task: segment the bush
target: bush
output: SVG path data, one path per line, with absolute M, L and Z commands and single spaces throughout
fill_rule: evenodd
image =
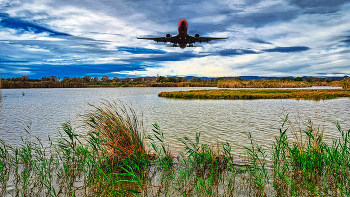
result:
M 298 76 L 299 77 L 296 77 L 295 76 L 294 81 L 303 81 L 303 78 Z

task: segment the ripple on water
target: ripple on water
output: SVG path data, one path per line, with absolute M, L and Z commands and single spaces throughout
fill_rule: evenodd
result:
M 313 119 L 316 125 L 325 126 L 325 139 L 329 141 L 339 135 L 334 124 L 337 120 L 345 130 L 349 129 L 350 99 L 345 98 L 339 99 L 319 101 L 285 99 L 287 100 L 188 100 L 161 98 L 157 96 L 159 92 L 166 91 L 191 90 L 196 89 L 213 89 L 211 88 L 86 88 L 76 89 L 3 89 L 3 97 L 0 103 L 0 138 L 10 143 L 18 143 L 21 136 L 27 136 L 23 128 L 31 122 L 32 135 L 36 135 L 45 139 L 49 136 L 54 137 L 61 124 L 69 120 L 75 121 L 78 115 L 92 108 L 86 103 L 98 104 L 102 99 L 113 100 L 120 100 L 131 105 L 131 106 L 143 120 L 146 132 L 151 133 L 153 123 L 159 124 L 167 139 L 171 142 L 170 146 L 179 150 L 184 147 L 176 138 L 187 136 L 193 139 L 196 132 L 201 132 L 201 142 L 205 143 L 230 142 L 236 155 L 244 151 L 243 146 L 247 146 L 249 142 L 247 138 L 246 132 L 251 132 L 254 139 L 264 147 L 270 147 L 275 135 L 278 135 L 282 120 L 288 113 L 293 126 L 298 126 L 298 122 L 304 122 L 309 118 Z M 26 96 L 21 96 L 24 91 Z

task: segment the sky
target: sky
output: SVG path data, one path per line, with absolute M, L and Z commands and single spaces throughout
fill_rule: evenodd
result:
M 165 1 L 149 0 L 0 0 L 0 71 L 4 78 L 27 76 L 34 79 L 54 75 L 58 77 L 81 77 L 85 76 L 100 77 L 104 76 L 124 78 L 129 77 L 166 76 L 228 77 L 241 76 L 339 76 L 350 75 L 350 0 L 344 0 L 214 0 L 169 0 Z M 177 47 L 166 47 L 172 44 L 157 43 L 153 41 L 136 39 L 137 37 L 173 35 L 177 35 L 177 22 L 183 18 L 188 21 L 190 36 L 198 33 L 203 36 L 230 37 L 226 40 L 214 41 L 207 43 L 195 43 L 196 47 L 182 49 Z

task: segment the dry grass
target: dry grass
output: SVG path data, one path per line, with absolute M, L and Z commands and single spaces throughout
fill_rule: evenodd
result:
M 341 81 L 341 87 L 344 89 L 350 89 L 350 78 L 346 79 L 345 79 Z
M 292 98 L 297 99 L 331 99 L 341 97 L 350 97 L 350 91 L 341 89 L 326 89 L 312 90 L 308 89 L 290 90 L 279 90 L 275 89 L 265 90 L 228 90 L 220 89 L 218 90 L 201 90 L 185 91 L 163 92 L 159 93 L 158 96 L 163 97 L 173 98 L 196 99 L 288 99 Z
M 100 146 L 107 154 L 108 159 L 112 161 L 116 159 L 118 160 L 128 158 L 133 155 L 141 155 L 146 154 L 145 146 L 143 140 L 144 138 L 142 126 L 138 120 L 136 114 L 131 108 L 126 106 L 120 102 L 119 103 L 106 101 L 102 101 L 100 106 L 91 105 L 94 109 L 87 116 L 87 123 L 90 128 L 89 135 L 93 137 L 92 139 L 99 139 L 95 142 L 96 146 Z
M 312 87 L 311 83 L 296 81 L 291 81 L 271 80 L 243 80 L 229 79 L 231 80 L 227 80 L 219 81 L 217 87 L 220 88 L 293 88 L 308 87 Z
M 224 79 L 226 80 L 218 81 L 217 86 L 219 88 L 299 88 L 303 87 L 320 86 L 328 86 L 345 87 L 349 88 L 350 80 L 350 79 L 346 79 L 334 81 L 327 82 L 325 81 L 307 82 L 303 81 L 279 80 L 261 80 L 263 79 L 255 80 L 246 80 L 228 79 Z

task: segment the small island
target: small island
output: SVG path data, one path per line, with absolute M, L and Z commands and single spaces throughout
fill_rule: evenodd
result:
M 200 90 L 182 91 L 166 92 L 162 92 L 157 95 L 160 97 L 174 98 L 189 99 L 229 99 L 233 100 L 244 99 L 244 100 L 251 99 L 314 99 L 318 100 L 323 99 L 331 99 L 343 97 L 350 97 L 350 93 L 349 89 L 234 89 L 218 89 L 216 90 Z

